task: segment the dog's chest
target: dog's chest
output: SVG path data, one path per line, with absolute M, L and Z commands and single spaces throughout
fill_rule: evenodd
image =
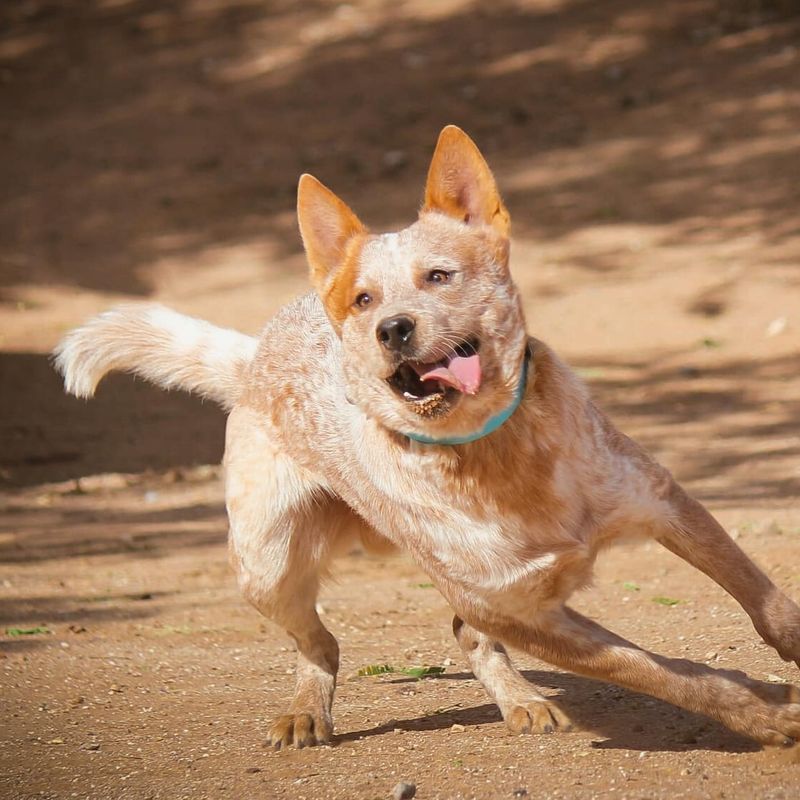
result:
M 591 560 L 578 526 L 572 519 L 554 520 L 555 508 L 537 507 L 521 478 L 516 486 L 503 485 L 489 476 L 477 476 L 454 469 L 451 455 L 422 449 L 400 452 L 364 448 L 359 459 L 344 471 L 338 470 L 337 492 L 379 532 L 409 552 L 427 572 L 497 606 L 503 597 L 528 598 L 524 601 L 542 600 L 553 591 L 553 575 L 568 566 L 572 569 Z

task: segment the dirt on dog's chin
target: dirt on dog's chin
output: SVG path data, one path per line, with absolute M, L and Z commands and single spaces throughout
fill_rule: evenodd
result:
M 415 413 L 421 417 L 428 419 L 437 418 L 447 415 L 452 411 L 455 404 L 460 393 L 455 390 L 446 389 L 442 391 L 432 394 L 420 399 L 406 401 L 406 406 L 411 408 Z

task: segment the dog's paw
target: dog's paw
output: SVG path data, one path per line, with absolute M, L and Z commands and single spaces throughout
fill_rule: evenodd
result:
M 332 734 L 332 725 L 328 721 L 310 713 L 290 713 L 282 715 L 275 720 L 269 728 L 267 744 L 276 750 L 280 750 L 292 745 L 299 749 L 310 746 L 325 744 L 330 741 Z
M 785 704 L 778 708 L 774 709 L 763 725 L 756 729 L 755 738 L 763 744 L 777 746 L 790 747 L 800 742 L 800 703 L 794 702 Z M 800 692 L 795 687 L 791 687 L 799 700 Z
M 729 727 L 766 745 L 791 746 L 800 740 L 800 689 L 792 685 L 777 685 L 748 680 L 746 690 L 742 691 L 742 687 L 723 698 L 728 703 L 723 703 L 726 719 L 722 719 Z
M 513 704 L 503 711 L 504 720 L 509 730 L 514 733 L 552 733 L 556 731 L 569 731 L 573 729 L 572 723 L 568 716 L 557 706 L 552 702 L 542 699 Z

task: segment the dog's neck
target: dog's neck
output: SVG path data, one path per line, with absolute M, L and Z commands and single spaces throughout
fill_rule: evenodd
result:
M 529 344 L 526 349 L 518 384 L 511 402 L 508 406 L 488 419 L 481 429 L 471 434 L 460 436 L 436 438 L 414 433 L 404 433 L 403 435 L 412 440 L 423 444 L 451 446 L 471 443 L 490 435 L 503 425 L 514 413 L 520 405 L 526 391 L 529 362 L 533 354 Z

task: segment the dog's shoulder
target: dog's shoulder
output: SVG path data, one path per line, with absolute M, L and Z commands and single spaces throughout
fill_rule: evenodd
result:
M 313 292 L 309 292 L 282 306 L 261 331 L 258 347 L 254 361 L 253 378 L 258 384 L 265 380 L 272 384 L 286 381 L 295 383 L 303 379 L 311 379 L 313 383 L 318 385 L 338 372 L 341 359 L 341 344 L 332 329 L 318 295 Z

